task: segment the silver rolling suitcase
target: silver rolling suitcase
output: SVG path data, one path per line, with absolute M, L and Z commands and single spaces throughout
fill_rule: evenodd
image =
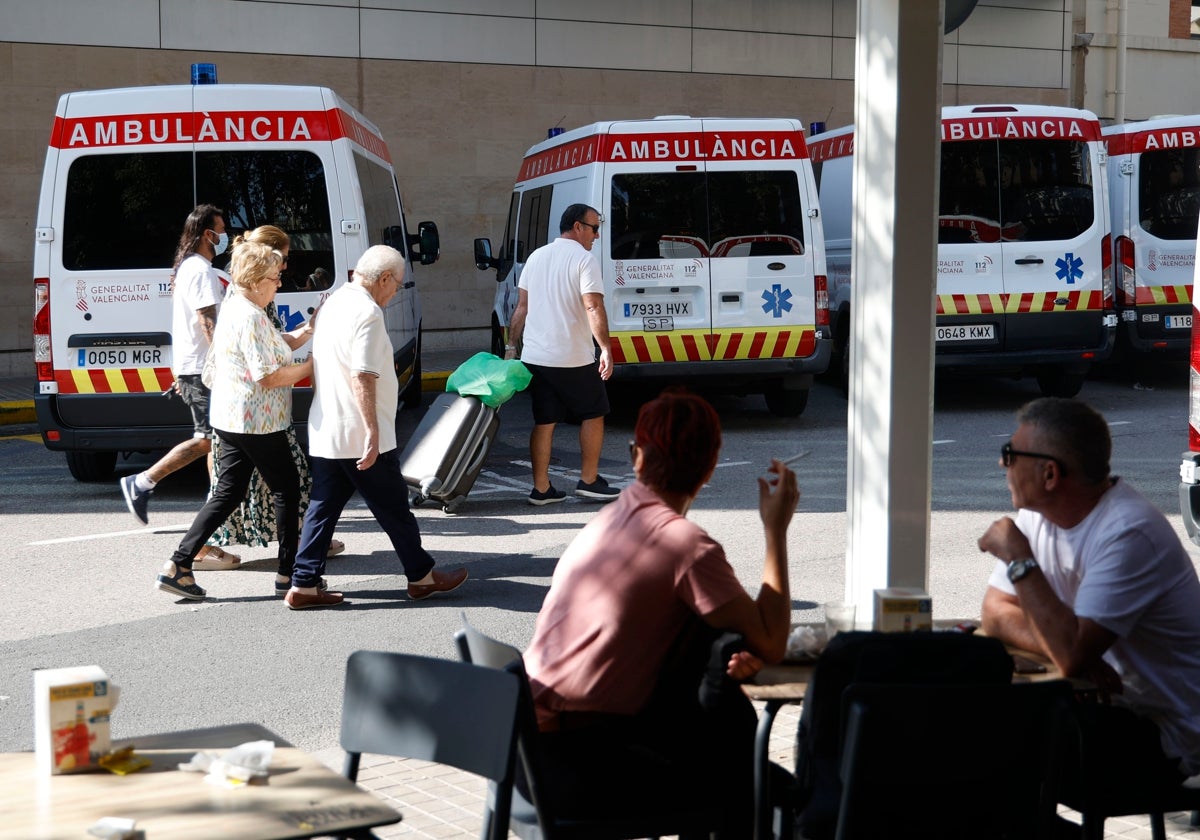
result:
M 461 396 L 453 393 L 443 393 L 434 400 L 408 442 L 400 457 L 401 471 L 407 484 L 414 489 L 410 502 L 415 507 L 431 499 L 441 503 L 443 511 L 451 514 L 470 491 L 483 465 L 499 425 L 498 410 L 484 405 L 478 398 Z

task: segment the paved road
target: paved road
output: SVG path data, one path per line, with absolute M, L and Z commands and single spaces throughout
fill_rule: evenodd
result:
M 475 491 L 455 517 L 427 507 L 417 512 L 428 547 L 445 567 L 467 565 L 473 578 L 458 594 L 410 603 L 390 548 L 363 507 L 352 504 L 337 534 L 349 546 L 346 555 L 330 561 L 329 576 L 351 603 L 334 611 L 291 612 L 273 598 L 272 549 L 245 549 L 242 570 L 198 575 L 212 597 L 202 604 L 178 603 L 152 587 L 155 574 L 202 503 L 207 479 L 199 468 L 170 478 L 153 498 L 150 527 L 142 528 L 126 511 L 116 483 L 83 485 L 70 478 L 61 455 L 45 451 L 29 428 L 11 427 L 0 441 L 0 545 L 0 721 L 0 751 L 32 747 L 31 670 L 97 662 L 124 691 L 112 725 L 117 738 L 193 725 L 259 721 L 307 750 L 336 746 L 344 661 L 352 650 L 373 647 L 452 657 L 451 637 L 464 611 L 485 631 L 522 646 L 527 642 L 557 558 L 574 534 L 598 509 L 577 499 L 543 509 L 526 506 L 528 403 L 521 396 L 503 410 L 500 434 Z M 798 467 L 803 494 L 790 539 L 795 620 L 816 620 L 819 604 L 841 594 L 845 544 L 846 402 L 835 389 L 819 383 L 802 418 L 787 421 L 768 414 L 760 398 L 715 398 L 726 428 L 722 462 L 691 515 L 726 545 L 736 570 L 750 588 L 757 584 L 762 547 L 754 481 L 770 457 L 814 450 Z M 974 546 L 978 534 L 1010 505 L 996 455 L 1013 428 L 1012 411 L 1035 394 L 1029 382 L 941 379 L 938 384 L 934 438 L 931 591 L 937 616 L 976 616 L 990 566 Z M 1152 390 L 1134 389 L 1132 380 L 1115 375 L 1087 383 L 1082 395 L 1108 415 L 1116 440 L 1114 472 L 1130 478 L 1177 524 L 1177 459 L 1186 443 L 1186 369 L 1170 366 L 1155 378 Z M 601 471 L 616 484 L 631 480 L 627 448 L 636 409 L 622 404 L 610 420 Z M 558 436 L 562 487 L 573 486 L 577 447 L 569 428 Z M 403 437 L 416 425 L 418 413 L 406 413 L 399 420 Z M 120 467 L 133 472 L 151 460 L 140 455 Z

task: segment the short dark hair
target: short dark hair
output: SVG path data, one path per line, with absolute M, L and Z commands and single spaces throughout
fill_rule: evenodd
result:
M 720 419 L 710 404 L 700 397 L 681 389 L 669 389 L 641 407 L 635 429 L 635 442 L 642 452 L 642 468 L 639 479 L 655 490 L 695 495 L 715 467 L 721 443 Z
M 202 204 L 194 208 L 187 218 L 178 244 L 173 266 L 173 270 L 177 270 L 180 264 L 189 256 L 197 252 L 201 238 L 205 231 L 213 228 L 218 218 L 224 219 L 224 214 L 222 210 L 211 204 Z
M 582 222 L 585 218 L 588 212 L 595 212 L 598 216 L 600 212 L 586 204 L 579 203 L 570 205 L 566 208 L 561 217 L 559 232 L 562 233 L 572 230 L 576 222 Z
M 1066 398 L 1044 397 L 1028 402 L 1017 413 L 1017 422 L 1034 428 L 1038 448 L 1063 461 L 1068 469 L 1082 475 L 1084 480 L 1093 485 L 1099 485 L 1109 481 L 1112 444 L 1108 423 L 1100 413 L 1082 401 Z

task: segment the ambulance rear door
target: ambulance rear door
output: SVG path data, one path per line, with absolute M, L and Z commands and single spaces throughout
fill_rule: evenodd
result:
M 659 368 L 665 376 L 667 367 L 702 362 L 712 358 L 709 265 L 709 209 L 703 159 L 696 154 L 704 142 L 698 119 L 614 122 L 604 138 L 605 182 L 610 186 L 604 198 L 604 226 L 608 228 L 607 248 L 602 256 L 602 270 L 611 293 L 608 316 L 617 375 L 629 375 L 629 366 Z M 685 369 L 673 368 L 674 373 L 685 374 Z
M 1005 342 L 1003 262 L 999 194 L 996 184 L 998 166 L 997 149 L 995 139 L 962 139 L 968 136 L 955 131 L 948 120 L 943 123 L 938 226 L 937 293 L 935 339 L 937 354 L 945 356 L 998 351 Z
M 800 124 L 787 119 L 727 120 L 703 120 L 708 196 L 710 281 L 709 296 L 714 359 L 789 359 L 813 356 L 816 346 L 815 254 L 823 253 L 823 232 L 814 229 L 815 189 Z
M 104 450 L 110 438 L 124 444 L 131 426 L 158 426 L 160 435 L 144 442 L 147 447 L 177 442 L 163 428 L 188 419 L 182 405 L 159 396 L 173 384 L 171 334 L 171 267 L 182 224 L 193 207 L 191 90 L 183 86 L 69 94 L 56 122 L 52 142 L 58 151 L 50 224 L 49 290 L 53 378 L 39 383 L 40 394 L 57 395 L 51 410 L 53 428 L 102 430 L 84 440 L 64 440 L 64 448 Z
M 1024 353 L 1076 351 L 1103 348 L 1106 343 L 1104 287 L 1105 266 L 1112 256 L 1105 253 L 1110 225 L 1098 123 L 1080 116 L 1031 117 L 1041 133 L 1036 139 L 1001 139 L 998 143 L 1002 265 L 1007 306 L 1006 351 Z

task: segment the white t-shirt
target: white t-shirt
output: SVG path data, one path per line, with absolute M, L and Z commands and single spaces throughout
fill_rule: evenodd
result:
M 192 254 L 181 263 L 174 277 L 172 320 L 172 368 L 175 375 L 200 375 L 203 369 L 205 357 L 209 347 L 209 341 L 200 328 L 197 315 L 198 310 L 211 306 L 218 307 L 224 295 L 222 284 L 210 261 L 198 254 Z
M 1164 515 L 1124 481 L 1116 480 L 1089 515 L 1072 529 L 1059 528 L 1034 511 L 1021 509 L 1015 519 L 1055 594 L 1081 618 L 1091 619 L 1118 636 L 1103 658 L 1122 678 L 1124 692 L 1112 700 L 1152 719 L 1160 727 L 1167 756 L 1183 758 L 1190 775 L 1200 773 L 1200 582 L 1187 552 Z M 988 585 L 1014 595 L 1015 587 L 1006 579 L 1006 563 L 998 562 Z
M 523 332 L 521 358 L 526 363 L 550 367 L 572 368 L 592 364 L 596 358 L 591 330 L 582 297 L 586 293 L 603 294 L 604 289 L 599 262 L 591 253 L 576 241 L 560 237 L 533 252 L 529 257 L 520 276 L 519 287 L 526 290 L 528 295 L 528 310 Z
M 309 417 L 309 451 L 311 455 L 329 459 L 356 459 L 362 456 L 366 438 L 366 428 L 359 413 L 351 383 L 355 372 L 376 374 L 376 416 L 379 429 L 379 452 L 384 453 L 397 448 L 395 424 L 398 404 L 398 383 L 395 372 L 392 346 L 386 328 L 383 311 L 363 286 L 352 282 L 335 291 L 321 307 L 312 343 L 314 366 L 314 396 Z

